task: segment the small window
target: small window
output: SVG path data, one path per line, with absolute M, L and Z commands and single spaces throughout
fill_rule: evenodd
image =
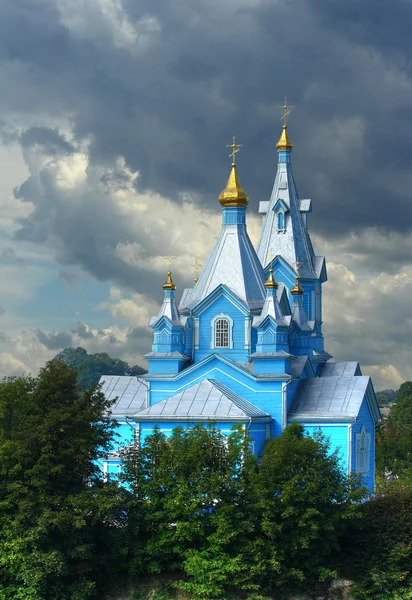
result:
M 227 319 L 217 319 L 215 326 L 215 348 L 229 348 L 229 323 Z
M 278 215 L 278 230 L 280 231 L 284 231 L 285 229 L 285 215 L 283 212 L 279 212 Z
M 367 475 L 370 470 L 370 454 L 371 438 L 371 434 L 366 432 L 364 424 L 360 432 L 356 434 L 356 472 Z

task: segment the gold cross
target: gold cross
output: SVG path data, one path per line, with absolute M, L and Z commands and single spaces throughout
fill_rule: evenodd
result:
M 271 253 L 268 255 L 269 257 L 271 267 L 269 268 L 273 268 L 273 261 L 274 257 L 273 253 Z
M 296 260 L 296 268 L 298 276 L 299 276 L 300 267 L 303 266 L 303 263 L 298 260 L 297 262 Z
M 195 264 L 190 266 L 195 267 L 195 275 L 194 282 L 197 283 L 198 279 L 199 268 L 204 265 L 198 263 L 197 258 L 195 260 Z
M 281 121 L 283 118 L 284 123 L 284 127 L 286 127 L 287 123 L 287 118 L 294 106 L 288 105 L 287 104 L 287 99 L 285 95 L 284 101 L 284 105 L 278 105 L 277 108 L 283 109 L 283 114 L 281 117 Z
M 169 268 L 172 264 L 172 260 L 176 259 L 176 257 L 168 256 L 164 257 L 162 257 L 166 260 L 168 260 Z
M 233 138 L 232 144 L 229 144 L 225 146 L 228 148 L 232 148 L 232 151 L 230 155 L 229 153 L 229 157 L 232 157 L 232 164 L 235 165 L 236 165 L 236 155 L 239 151 L 242 146 L 241 144 L 236 144 L 236 138 L 234 135 Z

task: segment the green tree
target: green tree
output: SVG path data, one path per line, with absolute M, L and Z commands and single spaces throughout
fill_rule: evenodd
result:
M 376 393 L 377 401 L 378 399 L 379 406 L 383 407 L 384 406 L 391 403 L 395 399 L 396 391 L 392 389 L 385 389 Z
M 308 436 L 301 425 L 293 423 L 284 430 L 282 436 L 267 442 L 260 467 L 257 491 L 257 498 L 261 531 L 259 537 L 263 540 L 260 559 L 265 561 L 265 576 L 262 581 L 267 586 L 288 586 L 295 590 L 299 587 L 304 588 L 334 576 L 336 572 L 331 567 L 331 556 L 338 546 L 338 541 L 347 519 L 356 511 L 357 503 L 366 497 L 366 491 L 356 479 L 349 478 L 345 475 L 337 452 L 331 453 L 328 441 L 320 435 L 313 437 Z
M 102 353 L 88 354 L 84 348 L 79 347 L 75 348 L 67 348 L 57 354 L 55 358 L 64 364 L 78 371 L 78 381 L 85 389 L 89 389 L 98 383 L 102 375 L 122 375 L 138 376 L 143 374 L 147 371 L 137 365 L 130 367 L 128 363 L 118 358 L 112 358 L 106 353 Z
M 385 493 L 375 497 L 361 506 L 359 517 L 351 521 L 342 541 L 341 566 L 341 575 L 355 580 L 354 597 L 360 600 L 411 600 L 412 580 L 412 486 L 399 486 L 397 482 L 386 487 Z
M 115 423 L 106 416 L 110 406 L 100 390 L 86 391 L 79 386 L 74 370 L 55 360 L 48 363 L 36 378 L 29 377 L 7 378 L 0 385 L 0 599 L 5 600 L 29 599 L 33 600 L 64 599 L 81 600 L 95 596 L 102 584 L 101 575 L 103 570 L 108 578 L 118 572 L 122 560 L 127 562 L 128 544 L 126 540 L 129 532 L 123 525 L 123 516 L 129 493 L 114 484 L 103 484 L 100 479 L 97 462 L 111 447 Z
M 376 461 L 378 469 L 382 474 L 389 471 L 394 476 L 402 476 L 402 474 L 410 469 L 412 462 L 412 382 L 405 382 L 400 387 L 393 402 L 390 414 L 387 420 L 382 424 L 378 433 L 378 440 L 376 456 Z
M 227 437 L 211 424 L 207 426 L 198 425 L 185 429 L 176 427 L 168 439 L 157 427 L 140 449 L 128 449 L 125 453 L 125 482 L 134 489 L 137 513 L 142 515 L 141 526 L 144 532 L 140 539 L 142 545 L 137 550 L 137 569 L 142 567 L 150 573 L 172 572 L 185 574 L 187 579 L 180 585 L 192 598 L 225 598 L 227 590 L 235 583 L 238 589 L 249 587 L 250 575 L 247 562 L 242 557 L 244 535 L 248 527 L 245 519 L 253 520 L 251 510 L 247 511 L 245 503 L 247 485 L 246 474 L 255 472 L 256 460 L 249 452 L 249 441 L 243 430 L 238 427 Z

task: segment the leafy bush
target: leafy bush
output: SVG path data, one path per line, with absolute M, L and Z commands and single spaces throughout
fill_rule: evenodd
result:
M 412 487 L 389 487 L 384 494 L 370 500 L 362 506 L 360 516 L 352 522 L 342 542 L 342 573 L 355 580 L 354 595 L 361 600 L 410 600 L 412 585 Z

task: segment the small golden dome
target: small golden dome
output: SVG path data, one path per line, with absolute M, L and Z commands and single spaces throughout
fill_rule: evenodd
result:
M 296 279 L 294 287 L 291 290 L 291 294 L 296 295 L 300 295 L 304 293 L 304 291 L 300 284 L 300 277 L 296 275 Z
M 278 284 L 275 280 L 273 274 L 273 270 L 271 267 L 269 270 L 269 275 L 267 280 L 264 285 L 267 289 L 276 289 L 278 288 Z
M 167 275 L 167 279 L 163 286 L 163 289 L 166 290 L 172 291 L 176 290 L 176 285 L 173 283 L 171 275 L 172 275 L 171 271 L 169 271 Z
M 238 180 L 236 169 L 236 165 L 233 161 L 232 165 L 231 170 L 227 184 L 224 190 L 220 193 L 219 197 L 219 201 L 222 207 L 246 207 L 248 204 L 248 198 L 245 192 L 241 186 Z
M 293 147 L 293 145 L 288 136 L 286 123 L 283 126 L 281 135 L 278 142 L 276 146 L 278 150 L 286 150 L 291 151 Z

